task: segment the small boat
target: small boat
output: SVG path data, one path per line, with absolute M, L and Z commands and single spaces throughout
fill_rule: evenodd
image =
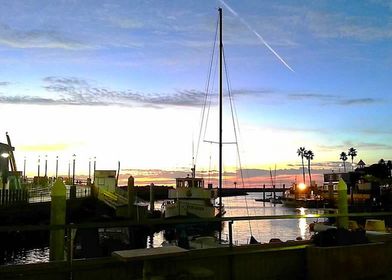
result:
M 176 188 L 169 190 L 168 200 L 163 203 L 161 208 L 164 218 L 183 217 L 212 218 L 225 214 L 223 205 L 221 214 L 219 205 L 214 202 L 218 198 L 217 189 L 208 188 L 204 188 L 204 179 L 195 177 L 192 171 L 192 177 L 176 178 Z
M 291 207 L 295 207 L 300 208 L 298 207 L 311 208 L 321 208 L 325 206 L 325 201 L 323 197 L 319 193 L 317 186 L 311 186 L 309 187 L 303 183 L 298 184 L 294 183 L 291 188 L 285 191 L 284 195 L 281 199 L 284 206 Z

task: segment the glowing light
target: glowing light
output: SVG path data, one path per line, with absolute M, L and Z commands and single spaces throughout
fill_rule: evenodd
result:
M 307 184 L 301 183 L 299 184 L 298 185 L 298 189 L 301 191 L 305 190 L 307 186 L 305 185 Z
M 10 155 L 6 152 L 5 152 L 1 154 L 1 157 L 6 158 L 10 157 L 8 156 Z

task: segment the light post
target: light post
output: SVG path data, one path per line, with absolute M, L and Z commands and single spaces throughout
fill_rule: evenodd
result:
M 24 165 L 23 174 L 23 178 L 26 179 L 26 156 L 24 156 Z
M 96 164 L 96 157 L 94 156 L 93 171 L 94 172 L 93 175 L 93 181 L 95 184 L 95 178 Z
M 47 176 L 47 157 L 49 156 L 45 155 L 45 179 Z
M 89 158 L 89 173 L 88 178 L 91 179 L 91 158 Z
M 70 181 L 70 161 L 69 159 L 68 166 L 68 181 Z
M 55 175 L 56 180 L 58 176 L 58 156 L 56 156 L 56 164 Z
M 40 172 L 40 156 L 38 156 L 38 170 L 37 171 L 38 175 L 37 173 L 38 178 L 38 182 L 39 184 Z
M 74 153 L 72 157 L 73 159 L 73 170 L 72 181 L 72 185 L 75 185 L 75 162 L 76 156 Z

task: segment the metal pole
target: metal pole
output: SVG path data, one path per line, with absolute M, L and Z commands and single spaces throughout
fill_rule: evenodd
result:
M 58 174 L 58 156 L 56 156 L 56 167 L 55 176 L 57 180 Z
M 40 156 L 38 156 L 38 168 L 37 172 L 38 174 L 37 173 L 38 177 L 38 182 L 39 184 L 40 172 Z
M 73 170 L 72 181 L 72 185 L 75 185 L 75 160 L 76 156 L 77 155 L 73 154 Z
M 47 177 L 47 155 L 45 155 L 45 177 Z
M 219 44 L 220 56 L 219 79 L 219 182 L 218 186 L 219 190 L 219 215 L 221 218 L 222 214 L 222 174 L 223 170 L 222 165 L 222 134 L 223 130 L 222 125 L 222 120 L 223 112 L 222 114 L 223 97 L 223 93 L 222 84 L 223 86 L 222 78 L 223 70 L 222 72 L 223 59 L 222 26 L 222 8 L 218 8 L 219 14 L 219 30 L 220 34 L 219 39 L 220 43 Z M 221 229 L 219 232 L 219 242 L 221 239 Z
M 69 160 L 68 167 L 68 182 L 70 179 L 70 162 Z
M 91 158 L 89 158 L 89 175 L 88 177 L 90 180 L 91 176 Z
M 26 176 L 26 155 L 24 158 L 24 162 L 23 177 L 25 180 Z
M 95 184 L 95 178 L 96 164 L 96 157 L 94 157 L 93 172 L 94 172 L 93 175 L 93 181 Z

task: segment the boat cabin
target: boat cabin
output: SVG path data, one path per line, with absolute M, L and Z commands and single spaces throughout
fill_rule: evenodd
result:
M 189 187 L 196 188 L 204 188 L 204 179 L 202 178 L 190 177 L 188 176 L 184 178 L 176 178 L 176 187 L 179 188 L 184 187 L 191 188 Z

